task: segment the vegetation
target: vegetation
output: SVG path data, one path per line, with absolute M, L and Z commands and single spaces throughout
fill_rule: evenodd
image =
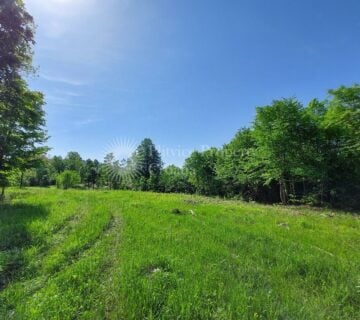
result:
M 32 18 L 25 9 L 22 1 L 7 0 L 0 2 L 0 113 L 0 185 L 1 189 L 0 200 L 4 197 L 4 190 L 9 181 L 10 171 L 19 170 L 23 173 L 27 169 L 33 167 L 41 155 L 46 152 L 47 148 L 41 146 L 46 140 L 46 134 L 44 130 L 45 120 L 45 114 L 43 110 L 44 100 L 43 95 L 39 92 L 30 91 L 22 77 L 22 73 L 32 70 L 32 47 L 34 43 L 34 26 Z
M 68 191 L 33 188 L 21 191 L 10 190 L 11 204 L 2 204 L 0 210 L 0 319 L 211 319 L 358 319 L 360 315 L 360 252 L 359 248 L 360 230 L 360 218 L 349 214 L 296 207 L 265 206 L 232 201 L 224 201 L 196 196 L 172 195 L 125 191 Z
M 72 188 L 81 183 L 81 178 L 77 171 L 65 170 L 65 171 L 58 175 L 56 179 L 56 183 L 58 188 L 67 189 Z
M 70 152 L 65 159 L 57 157 L 43 161 L 41 172 L 46 178 L 37 178 L 40 183 L 47 181 L 49 185 L 54 184 L 57 175 L 66 170 L 76 171 L 80 175 L 82 183 L 89 188 L 129 189 L 134 190 L 190 193 L 217 196 L 270 203 L 324 205 L 356 210 L 360 208 L 360 130 L 360 85 L 328 91 L 333 97 L 327 101 L 312 100 L 305 108 L 296 99 L 286 99 L 275 101 L 270 105 L 258 108 L 253 127 L 240 130 L 232 141 L 220 149 L 212 148 L 203 152 L 194 151 L 186 161 L 183 169 L 172 166 L 164 169 L 160 154 L 150 139 L 144 139 L 130 159 L 120 162 L 112 153 L 106 156 L 103 163 L 89 159 L 84 161 L 77 152 Z M 31 185 L 34 180 L 28 180 L 26 184 Z
M 23 71 L 32 71 L 32 47 L 35 43 L 34 38 L 34 22 L 32 17 L 26 10 L 22 0 L 2 0 L 0 3 L 0 26 L 1 24 L 0 35 L 1 42 L 0 49 L 0 79 L 1 85 L 8 81 L 17 80 L 20 78 Z

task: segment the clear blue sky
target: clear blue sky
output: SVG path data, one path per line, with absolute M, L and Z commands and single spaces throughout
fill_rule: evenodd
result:
M 255 115 L 255 107 L 268 104 L 275 98 L 295 96 L 305 103 L 314 97 L 325 98 L 327 89 L 359 82 L 360 68 L 360 0 L 272 0 L 105 0 L 25 0 L 28 9 L 35 19 L 38 26 L 35 63 L 39 68 L 39 77 L 30 80 L 31 88 L 43 91 L 46 95 L 47 125 L 53 154 L 65 155 L 68 151 L 76 150 L 85 158 L 102 158 L 106 147 L 118 138 L 137 142 L 148 136 L 162 148 L 200 149 L 205 145 L 219 147 L 230 140 L 239 128 L 250 125 Z M 166 163 L 183 164 L 183 157 L 167 155 L 164 159 Z

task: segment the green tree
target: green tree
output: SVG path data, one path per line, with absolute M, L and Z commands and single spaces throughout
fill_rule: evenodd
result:
M 55 156 L 51 159 L 51 163 L 55 171 L 59 174 L 61 173 L 66 169 L 66 165 L 64 159 L 60 156 Z
M 329 91 L 331 99 L 326 113 L 323 118 L 322 129 L 325 133 L 326 137 L 328 168 L 327 176 L 328 180 L 325 191 L 325 196 L 333 205 L 337 205 L 341 204 L 348 207 L 356 208 L 360 207 L 360 170 L 360 85 L 356 85 L 349 87 L 342 87 Z
M 329 127 L 336 127 L 342 130 L 341 134 L 344 141 L 342 146 L 343 152 L 353 155 L 357 155 L 360 151 L 360 85 L 356 84 L 350 87 L 346 87 L 342 86 L 336 89 L 328 91 L 332 98 L 330 102 L 329 109 L 325 118 L 325 124 Z
M 29 153 L 23 156 L 19 159 L 19 163 L 18 168 L 20 173 L 19 182 L 19 187 L 22 188 L 24 183 L 25 174 L 27 170 L 35 169 L 37 174 L 38 180 L 39 181 L 37 185 L 46 186 L 50 185 L 51 181 L 51 165 L 49 159 L 44 156 L 44 154 L 47 150 L 47 148 L 38 148 L 33 154 Z
M 101 179 L 104 183 L 104 184 L 108 186 L 109 189 L 118 189 L 120 188 L 121 176 L 121 169 L 120 162 L 118 161 L 113 153 L 110 153 L 106 155 L 104 159 L 104 163 L 101 169 Z
M 32 170 L 35 174 L 31 180 L 27 183 L 32 186 L 37 186 L 46 187 L 56 182 L 56 171 L 55 173 L 53 166 L 52 168 L 51 161 L 47 157 L 43 156 L 40 161 L 39 161 L 35 164 L 32 166 Z
M 32 17 L 26 10 L 23 1 L 19 0 L 1 0 L 0 5 L 0 83 L 3 84 L 8 81 L 19 80 L 22 71 L 28 71 L 32 70 L 32 47 L 35 43 L 34 36 L 34 22 Z
M 263 163 L 264 169 L 262 175 L 264 183 L 268 185 L 274 181 L 278 183 L 281 202 L 284 204 L 288 203 L 290 193 L 294 192 L 294 181 L 301 171 L 302 159 L 302 154 L 306 146 L 307 133 L 303 115 L 303 108 L 301 104 L 294 99 L 285 99 L 281 100 L 276 100 L 269 106 L 257 108 L 256 118 L 254 124 L 254 135 L 257 147 L 255 159 L 256 163 Z
M 57 176 L 56 180 L 57 186 L 58 188 L 67 189 L 72 188 L 81 183 L 81 178 L 78 172 L 77 171 L 65 170 L 65 171 Z
M 24 186 L 37 186 L 46 187 L 54 183 L 55 179 L 55 172 L 51 164 L 50 159 L 43 155 L 35 160 L 28 163 L 28 168 L 20 167 L 11 171 L 9 177 L 9 181 L 11 186 L 20 186 L 21 189 Z
M 2 185 L 2 196 L 4 193 L 7 172 L 17 168 L 23 168 L 32 159 L 37 158 L 47 150 L 41 145 L 48 139 L 44 129 L 45 123 L 45 113 L 43 109 L 44 101 L 43 95 L 40 92 L 30 91 L 24 80 L 18 79 L 5 85 L 0 83 L 0 173 Z
M 161 191 L 168 193 L 190 193 L 194 191 L 193 187 L 189 181 L 189 178 L 186 171 L 174 165 L 171 165 L 162 170 L 160 179 Z
M 325 190 L 329 179 L 329 169 L 332 164 L 331 153 L 329 152 L 331 148 L 328 142 L 329 137 L 323 125 L 324 118 L 328 107 L 326 101 L 323 102 L 313 99 L 304 110 L 304 119 L 308 129 L 308 132 L 304 147 L 301 151 L 302 159 L 302 201 L 311 204 L 322 204 L 324 199 Z
M 36 159 L 45 152 L 46 148 L 39 146 L 46 141 L 46 135 L 44 131 L 45 120 L 43 108 L 44 102 L 42 93 L 29 90 L 25 81 L 21 79 L 22 73 L 32 71 L 32 48 L 34 44 L 34 20 L 26 10 L 22 0 L 1 0 L 0 5 L 0 120 L 0 185 L 2 189 L 0 197 L 3 197 L 9 172 L 18 168 L 23 172 Z
M 131 160 L 134 164 L 134 169 L 135 183 L 141 190 L 145 190 L 149 189 L 155 191 L 157 191 L 159 187 L 159 179 L 163 164 L 161 158 L 160 154 L 151 140 L 147 138 L 143 140 L 136 150 Z
M 72 152 L 68 152 L 68 153 L 64 160 L 66 170 L 74 171 L 78 172 L 82 179 L 82 182 L 84 179 L 84 172 L 83 170 L 84 166 L 84 162 L 82 158 L 79 153 L 75 151 L 70 151 Z
M 330 99 L 324 102 L 320 102 L 316 99 L 310 102 L 305 111 L 312 132 L 306 142 L 307 151 L 301 154 L 306 155 L 305 166 L 307 174 L 304 178 L 304 196 L 311 199 L 310 203 L 319 204 L 327 203 L 333 205 L 338 205 L 350 207 L 358 207 L 360 204 L 356 195 L 360 193 L 360 153 L 358 147 L 359 135 L 358 131 L 360 127 L 359 115 L 360 101 L 360 90 L 358 84 L 351 87 L 341 87 L 337 89 L 329 91 L 330 95 Z
M 100 165 L 98 161 L 96 160 L 92 161 L 91 159 L 86 160 L 86 161 L 84 169 L 85 173 L 85 181 L 87 184 L 89 189 L 91 187 L 94 189 L 98 182 L 98 180 L 100 172 Z
M 221 185 L 220 181 L 217 179 L 216 168 L 217 163 L 218 159 L 218 151 L 215 147 L 203 152 L 197 151 L 193 152 L 190 156 L 185 162 L 185 170 L 187 170 L 189 174 L 189 180 L 194 186 L 197 193 L 207 195 L 213 195 L 222 194 Z
M 224 191 L 227 196 L 239 196 L 245 200 L 264 200 L 264 196 L 260 194 L 263 181 L 261 176 L 263 167 L 261 163 L 256 162 L 256 158 L 254 158 L 254 154 L 256 151 L 256 142 L 251 129 L 243 128 L 236 135 L 230 143 L 225 145 L 220 152 L 216 166 L 217 177 L 222 183 Z

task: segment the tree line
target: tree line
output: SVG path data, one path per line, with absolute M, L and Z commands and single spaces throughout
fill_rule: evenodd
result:
M 239 130 L 233 139 L 221 148 L 214 148 L 204 151 L 194 151 L 186 161 L 182 169 L 173 165 L 164 168 L 160 154 L 150 139 L 144 139 L 130 159 L 119 161 L 110 152 L 101 163 L 96 160 L 83 160 L 77 152 L 70 152 L 64 159 L 60 157 L 44 158 L 43 165 L 27 171 L 27 185 L 49 185 L 58 183 L 64 176 L 71 180 L 69 175 L 73 174 L 73 185 L 80 187 L 136 190 L 164 192 L 194 193 L 211 196 L 217 196 L 269 203 L 326 205 L 356 209 L 360 207 L 360 85 L 354 85 L 329 91 L 329 97 L 326 101 L 312 100 L 306 107 L 294 98 L 273 101 L 270 105 L 256 108 L 256 115 L 251 127 Z

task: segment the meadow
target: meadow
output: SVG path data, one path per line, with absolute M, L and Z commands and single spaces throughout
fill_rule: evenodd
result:
M 270 206 L 196 196 L 148 193 L 128 191 L 93 191 L 29 188 L 21 191 L 11 188 L 6 202 L 0 205 L 0 319 L 247 319 L 360 319 L 360 216 L 349 213 L 303 207 Z

